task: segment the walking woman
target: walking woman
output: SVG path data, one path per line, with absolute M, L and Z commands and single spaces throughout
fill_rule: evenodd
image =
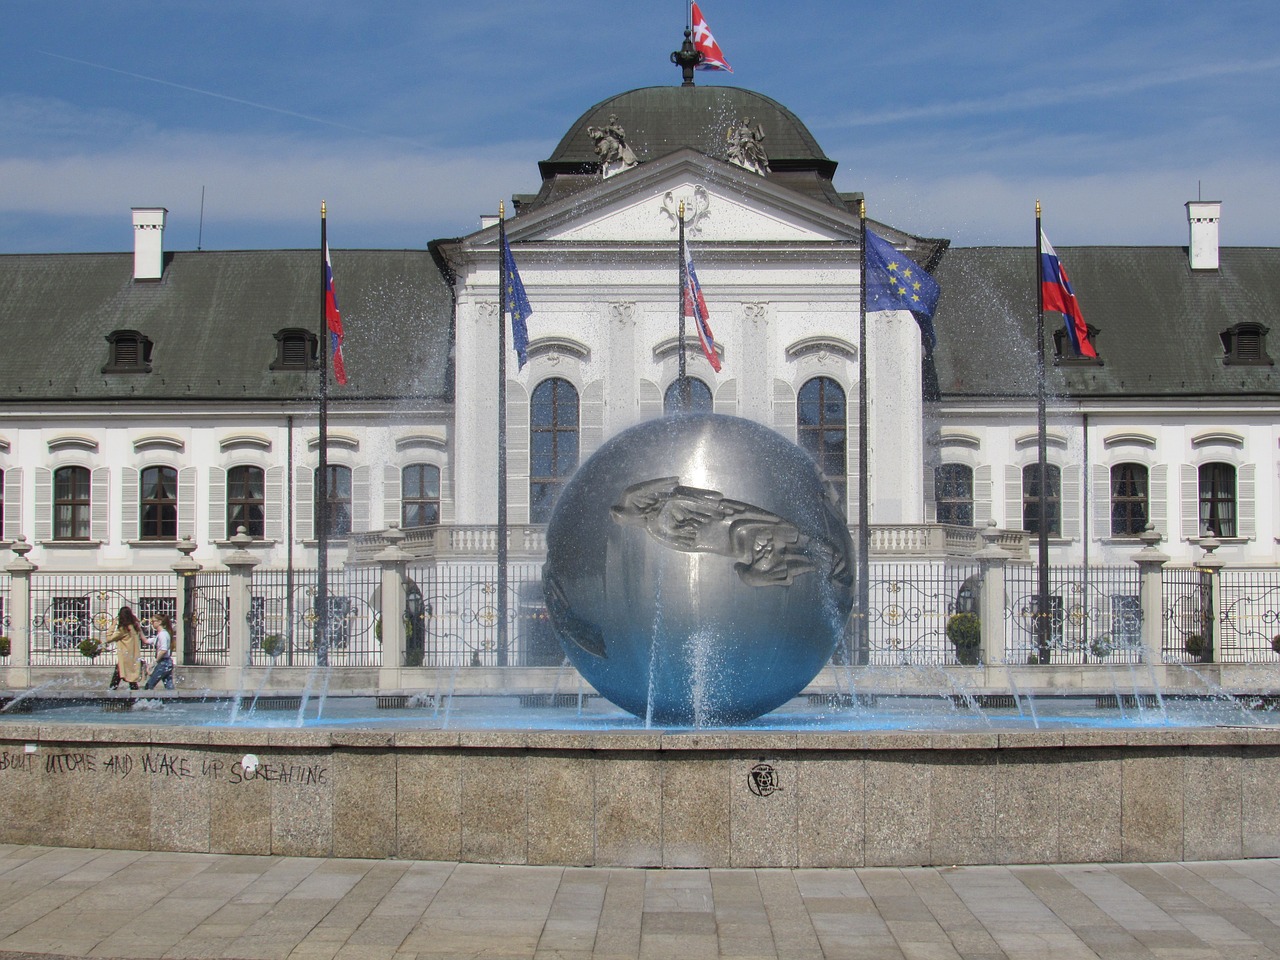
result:
M 122 681 L 128 682 L 130 689 L 137 690 L 141 676 L 139 663 L 141 648 L 141 624 L 129 606 L 124 606 L 119 610 L 116 629 L 104 642 L 108 646 L 114 644 L 116 648 L 117 663 L 110 682 L 110 689 L 117 689 Z
M 156 659 L 155 666 L 145 684 L 145 689 L 152 690 L 162 679 L 166 690 L 174 690 L 172 649 L 173 645 L 172 635 L 173 627 L 168 615 L 159 612 L 150 619 L 156 633 L 155 639 Z

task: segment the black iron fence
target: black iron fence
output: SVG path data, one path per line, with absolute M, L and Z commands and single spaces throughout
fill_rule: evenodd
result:
M 7 643 L 0 643 L 0 665 L 8 665 L 11 661 L 12 639 L 10 613 L 10 579 L 7 574 L 0 572 L 0 637 L 6 638 Z
M 190 580 L 189 621 L 183 628 L 183 640 L 184 662 L 199 665 L 224 666 L 229 664 L 229 593 L 230 577 L 226 571 L 202 571 Z
M 353 566 L 327 572 L 327 615 L 322 618 L 318 603 L 318 571 L 314 569 L 255 569 L 252 574 L 249 617 L 250 663 L 257 665 L 311 666 L 326 662 L 332 666 L 377 666 L 381 664 L 381 630 L 378 620 L 381 568 L 374 566 Z
M 1280 570 L 1272 569 L 1251 570 L 1234 569 L 1221 571 L 1219 582 L 1220 594 L 1217 615 L 1218 647 L 1213 659 L 1223 662 L 1266 662 L 1280 659 Z
M 977 612 L 977 564 L 872 563 L 869 570 L 868 651 L 867 662 L 872 665 L 894 666 L 955 663 L 957 659 L 954 647 L 946 635 L 949 618 L 957 612 Z
M 1056 566 L 1049 569 L 1048 631 L 1042 631 L 1038 568 L 1034 565 L 1013 563 L 1006 567 L 1006 634 L 1005 661 L 1011 664 L 1137 663 L 1142 661 L 1142 612 L 1140 600 L 1140 573 L 1137 565 L 1111 566 Z
M 115 631 L 119 609 L 130 607 L 142 623 L 144 639 L 150 639 L 155 634 L 148 619 L 163 612 L 176 624 L 178 583 L 172 574 L 125 575 L 121 574 L 44 574 L 33 578 L 31 586 L 31 665 L 85 665 L 108 653 L 102 643 Z
M 479 562 L 475 563 L 446 563 L 410 568 L 410 610 L 406 612 L 406 666 L 559 666 L 565 658 L 562 649 L 550 628 L 542 593 L 541 564 L 532 562 L 510 563 L 508 569 L 507 639 L 503 649 L 498 629 L 497 564 Z
M 1162 604 L 1163 608 L 1162 653 L 1164 660 L 1174 662 L 1195 662 L 1206 658 L 1206 647 L 1204 637 L 1209 635 L 1208 620 L 1212 616 L 1208 604 L 1208 582 L 1206 573 L 1193 568 L 1165 567 L 1162 572 Z

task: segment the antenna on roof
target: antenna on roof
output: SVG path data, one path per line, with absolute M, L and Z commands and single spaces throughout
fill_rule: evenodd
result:
M 203 218 L 205 187 L 206 186 L 202 185 L 199 224 L 197 248 L 199 252 L 202 248 L 202 240 Z

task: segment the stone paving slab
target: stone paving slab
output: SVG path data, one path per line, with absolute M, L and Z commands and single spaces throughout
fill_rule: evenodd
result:
M 1280 960 L 1280 859 L 1180 863 L 822 869 L 652 869 L 509 866 L 427 861 L 357 860 L 167 853 L 0 844 L 0 960 L 196 960 L 438 960 L 442 958 L 529 958 L 533 960 L 672 958 L 907 960 L 1196 960 Z

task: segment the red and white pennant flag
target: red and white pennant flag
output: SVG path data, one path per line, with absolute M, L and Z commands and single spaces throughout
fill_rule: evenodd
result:
M 711 32 L 696 2 L 691 4 L 691 17 L 692 37 L 695 48 L 703 55 L 703 60 L 696 69 L 733 71 L 731 67 L 725 60 L 724 55 Z

